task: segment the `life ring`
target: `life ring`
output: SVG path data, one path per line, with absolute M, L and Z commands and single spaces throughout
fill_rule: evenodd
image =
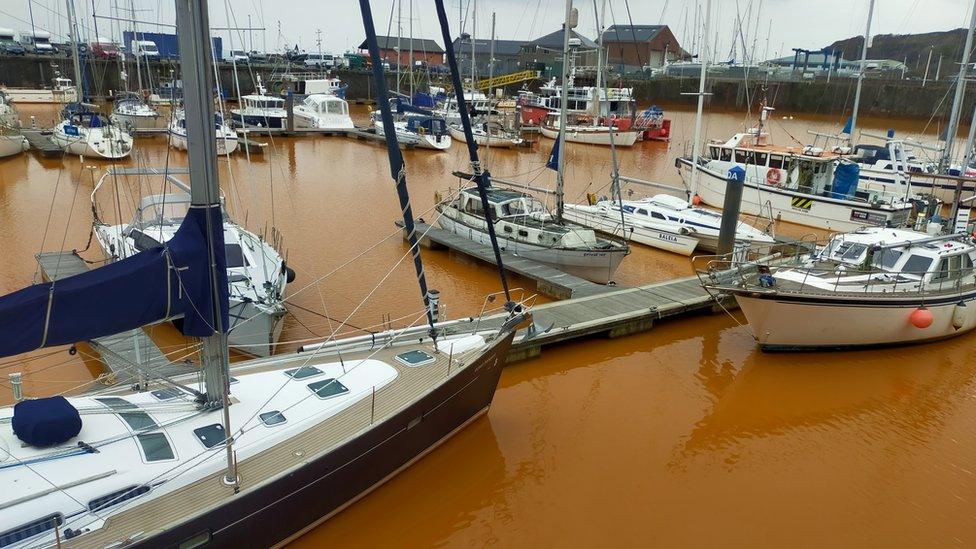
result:
M 767 172 L 766 176 L 766 180 L 767 184 L 775 186 L 780 184 L 781 179 L 781 175 L 780 170 L 774 168 L 770 168 Z

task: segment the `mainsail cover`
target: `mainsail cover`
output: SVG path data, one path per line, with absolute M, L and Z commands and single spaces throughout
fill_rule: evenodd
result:
M 210 261 L 206 233 L 209 224 L 214 250 L 216 297 L 222 328 L 228 327 L 228 290 L 221 210 L 215 205 L 208 207 L 191 207 L 174 237 L 166 243 L 94 270 L 53 282 L 33 285 L 0 298 L 0 356 L 10 356 L 49 346 L 63 345 L 115 334 L 183 315 L 182 331 L 186 336 L 206 337 L 214 334 L 214 291 L 211 286 Z

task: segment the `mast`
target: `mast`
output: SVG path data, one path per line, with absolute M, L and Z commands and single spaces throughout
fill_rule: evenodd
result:
M 595 115 L 593 118 L 593 124 L 595 127 L 598 123 L 598 119 L 602 114 L 602 108 L 600 95 L 603 90 L 603 65 L 605 61 L 603 49 L 604 43 L 604 31 L 605 13 L 607 4 L 607 0 L 603 0 L 602 5 L 602 13 L 598 15 L 596 5 L 596 0 L 593 0 L 594 14 L 597 18 L 598 42 L 598 50 L 596 78 L 596 84 L 594 90 L 594 102 L 596 109 Z
M 396 71 L 396 89 L 397 95 L 399 98 L 401 90 L 400 86 L 401 80 L 401 55 L 402 15 L 402 0 L 397 0 L 397 38 L 396 49 L 395 49 L 397 58 L 396 61 L 397 66 Z
M 476 22 L 477 0 L 473 0 L 473 6 L 471 18 L 472 22 L 471 43 L 471 79 L 472 101 L 474 98 L 475 83 L 476 73 L 475 63 L 476 57 L 476 43 L 475 45 L 476 37 Z
M 490 173 L 486 170 L 482 170 L 477 147 L 473 135 L 470 116 L 466 107 L 459 68 L 453 42 L 450 38 L 450 32 L 444 0 L 434 0 L 445 46 L 447 61 L 451 72 L 452 84 L 458 105 L 458 109 L 469 155 L 470 162 L 481 201 L 484 206 L 488 204 L 488 191 L 491 187 Z M 510 292 L 497 240 L 491 208 L 483 207 L 488 232 L 507 305 L 512 303 Z
M 216 137 L 214 124 L 212 55 L 207 0 L 176 0 L 178 39 L 184 86 L 184 104 L 188 146 L 188 163 L 191 176 L 191 208 L 205 208 L 207 221 L 206 238 L 210 269 L 209 276 L 212 294 L 210 315 L 202 311 L 200 316 L 212 318 L 214 334 L 204 338 L 201 354 L 205 385 L 206 406 L 222 407 L 224 432 L 226 436 L 227 470 L 223 482 L 236 486 L 238 480 L 236 462 L 232 446 L 233 441 L 229 411 L 229 360 L 226 327 L 222 325 L 224 315 L 221 309 L 219 285 L 224 278 L 218 270 L 223 262 L 217 260 L 223 253 L 222 230 L 213 231 L 212 226 L 222 227 L 217 164 Z
M 134 5 L 134 0 L 129 0 L 130 8 L 130 12 L 132 20 L 132 26 L 133 40 L 137 42 L 137 46 L 133 52 L 135 59 L 137 74 L 138 90 L 140 94 L 143 87 L 141 72 L 140 56 L 141 46 L 138 45 L 139 39 L 136 28 L 136 11 Z
M 410 88 L 409 89 L 411 100 L 411 102 L 414 95 L 415 82 L 414 81 L 414 52 L 413 15 L 413 0 L 408 0 L 409 38 L 409 54 L 408 59 L 409 67 L 408 71 Z
M 696 120 L 693 141 L 693 150 L 691 182 L 691 192 L 692 196 L 697 195 L 698 181 L 698 159 L 701 153 L 702 144 L 701 140 L 703 109 L 705 94 L 705 86 L 707 63 L 705 52 L 705 48 L 708 41 L 708 37 L 711 7 L 711 0 L 705 0 L 703 19 L 703 25 L 700 43 L 699 55 L 700 69 L 699 86 L 696 111 Z
M 69 33 L 71 36 L 71 44 L 73 52 L 73 66 L 75 78 L 76 90 L 78 90 L 77 97 L 79 103 L 84 102 L 84 90 L 80 58 L 78 29 L 77 24 L 74 4 L 73 0 L 66 0 L 67 9 L 67 13 L 69 20 Z
M 848 142 L 853 143 L 854 136 L 857 120 L 863 79 L 866 68 L 866 62 L 871 25 L 875 0 L 870 0 L 869 5 L 864 37 L 864 41 L 862 45 L 859 74 L 858 75 L 851 121 L 851 130 L 848 136 Z
M 377 100 L 381 112 L 392 177 L 395 181 L 405 229 L 409 241 L 417 278 L 426 311 L 431 337 L 436 339 L 435 322 L 422 261 L 416 228 L 414 222 L 407 186 L 405 166 L 398 144 L 396 131 L 388 98 L 387 84 L 380 58 L 379 49 L 369 0 L 359 0 L 367 43 L 372 63 L 372 71 L 377 94 Z
M 947 172 L 950 165 L 954 140 L 958 127 L 965 90 L 966 76 L 973 42 L 974 28 L 976 28 L 976 1 L 973 2 L 971 18 L 959 71 L 957 78 L 954 97 L 949 121 L 946 134 L 946 141 L 942 158 L 940 162 L 940 172 Z
M 572 6 L 572 0 L 566 0 L 566 9 L 564 27 L 563 50 L 563 75 L 560 93 L 559 127 L 556 144 L 558 148 L 557 155 L 557 172 L 556 199 L 557 203 L 556 218 L 558 223 L 562 223 L 564 208 L 564 178 L 565 156 L 565 128 L 567 121 L 568 86 L 571 78 L 570 35 L 571 29 L 575 28 L 577 16 Z

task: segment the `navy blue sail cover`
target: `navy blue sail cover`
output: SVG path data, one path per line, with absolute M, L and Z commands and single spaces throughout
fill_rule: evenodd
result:
M 19 401 L 14 407 L 14 414 L 11 422 L 14 433 L 21 440 L 33 446 L 40 447 L 47 447 L 63 443 L 78 435 L 82 427 L 82 422 L 78 410 L 73 406 L 62 396 Z
M 206 236 L 208 218 L 214 244 L 216 291 L 223 332 L 228 328 L 228 291 L 221 211 L 218 206 L 204 207 L 190 207 L 176 234 L 166 243 L 150 248 L 130 257 L 90 271 L 51 283 L 37 284 L 0 297 L 0 356 L 11 356 L 44 347 L 68 344 L 114 334 L 183 315 L 182 331 L 186 336 L 206 337 L 214 334 L 214 293 L 211 288 L 209 257 Z

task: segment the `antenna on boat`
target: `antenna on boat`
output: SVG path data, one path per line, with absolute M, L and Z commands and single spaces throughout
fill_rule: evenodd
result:
M 432 302 L 432 295 L 428 290 L 407 187 L 405 164 L 398 144 L 397 135 L 388 98 L 388 90 L 381 59 L 369 0 L 359 1 L 372 67 L 373 77 L 377 92 L 377 100 L 379 104 L 390 164 L 391 175 L 395 181 L 405 229 L 414 263 L 417 278 L 420 288 L 432 339 L 436 340 L 434 309 Z
M 495 230 L 493 214 L 489 207 L 488 191 L 491 187 L 491 177 L 489 171 L 482 169 L 477 149 L 477 144 L 473 135 L 471 120 L 465 98 L 453 43 L 450 37 L 449 25 L 443 0 L 435 0 L 435 4 L 443 39 L 445 43 L 446 56 L 451 73 L 452 83 L 458 106 L 458 112 L 460 116 L 475 182 L 482 202 L 487 229 L 494 254 L 506 300 L 506 306 L 512 304 L 508 283 Z
M 198 312 L 201 317 L 211 322 L 212 335 L 202 338 L 202 361 L 205 385 L 205 405 L 212 407 L 221 406 L 223 413 L 223 425 L 226 438 L 227 469 L 224 478 L 226 484 L 238 487 L 237 465 L 232 446 L 229 406 L 229 363 L 227 334 L 226 273 L 223 255 L 223 223 L 220 203 L 213 101 L 212 102 L 213 74 L 210 64 L 212 59 L 207 0 L 176 0 L 176 18 L 179 31 L 178 41 L 184 84 L 184 104 L 188 146 L 188 162 L 191 175 L 191 209 L 203 209 L 206 227 L 200 227 L 205 234 L 210 270 L 205 276 L 209 278 L 211 297 L 206 304 L 211 310 Z

